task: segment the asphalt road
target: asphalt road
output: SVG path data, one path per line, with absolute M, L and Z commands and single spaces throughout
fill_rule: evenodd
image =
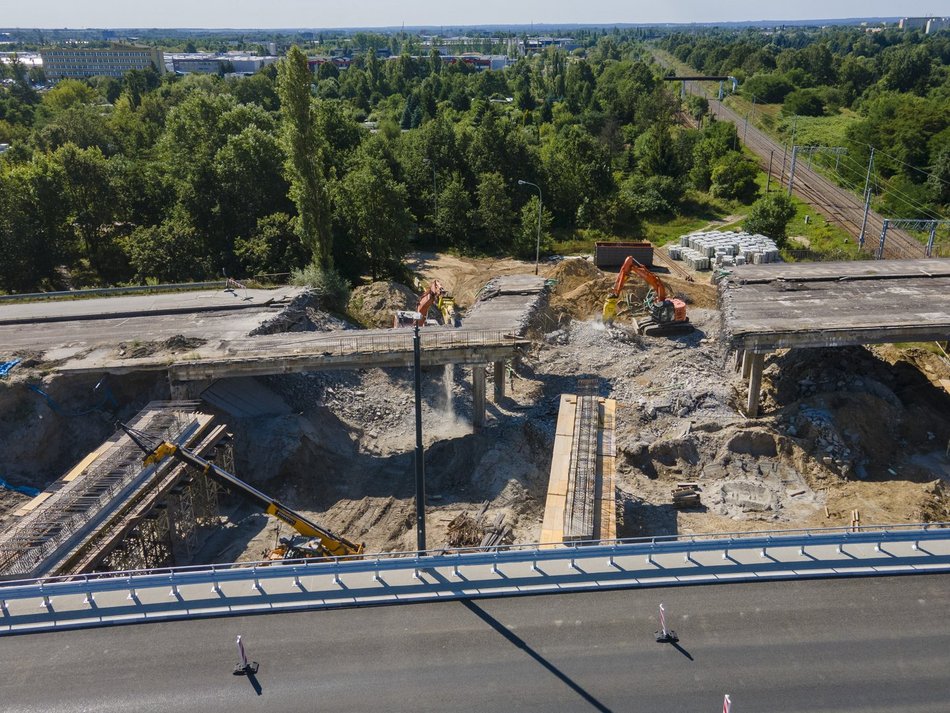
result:
M 950 707 L 950 579 L 946 575 L 707 586 L 455 602 L 191 621 L 0 638 L 0 710 L 44 713 L 87 711 L 441 711 L 719 711 L 724 693 L 731 694 L 734 711 L 942 712 Z M 669 622 L 681 637 L 680 649 L 653 641 L 658 602 L 665 602 Z M 250 658 L 262 664 L 254 681 L 230 674 L 237 659 L 234 637 L 242 634 Z

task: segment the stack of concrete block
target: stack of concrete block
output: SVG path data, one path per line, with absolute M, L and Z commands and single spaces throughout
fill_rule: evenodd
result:
M 679 245 L 669 245 L 670 258 L 686 261 L 694 270 L 708 270 L 713 266 L 728 267 L 736 265 L 780 262 L 779 249 L 773 240 L 763 235 L 731 231 L 700 231 L 679 237 Z
M 672 259 L 685 261 L 692 270 L 703 271 L 711 269 L 711 265 L 710 258 L 691 248 L 671 244 L 667 246 L 669 254 Z

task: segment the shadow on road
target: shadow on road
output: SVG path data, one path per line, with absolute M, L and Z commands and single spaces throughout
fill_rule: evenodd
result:
M 262 687 L 255 673 L 249 671 L 246 675 L 254 690 L 257 695 L 260 696 L 262 695 Z
M 500 634 L 512 644 L 523 651 L 579 695 L 595 709 L 604 713 L 611 713 L 610 709 L 603 704 L 553 664 L 532 648 L 522 639 L 508 629 L 500 622 L 494 618 L 471 600 L 461 600 L 461 604 Z
M 680 644 L 676 642 L 671 642 L 671 645 L 678 651 L 691 661 L 695 661 L 693 657 L 685 648 L 683 648 Z

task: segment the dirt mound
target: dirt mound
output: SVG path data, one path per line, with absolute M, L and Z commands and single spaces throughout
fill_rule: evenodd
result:
M 395 282 L 381 281 L 358 287 L 353 290 L 347 308 L 348 312 L 352 317 L 365 326 L 383 328 L 392 326 L 394 315 L 397 310 L 410 310 L 415 308 L 419 298 L 409 287 Z
M 584 258 L 566 258 L 558 263 L 548 276 L 556 281 L 551 298 L 550 305 L 555 312 L 562 313 L 574 319 L 584 319 L 601 311 L 605 297 L 611 286 L 612 278 L 606 275 Z

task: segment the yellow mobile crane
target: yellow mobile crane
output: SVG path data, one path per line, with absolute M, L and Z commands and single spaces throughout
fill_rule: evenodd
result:
M 157 465 L 170 456 L 213 478 L 229 490 L 236 492 L 263 508 L 266 513 L 274 516 L 294 529 L 300 536 L 280 539 L 280 546 L 271 552 L 271 559 L 291 559 L 309 557 L 325 558 L 338 557 L 360 557 L 364 550 L 364 543 L 356 544 L 320 526 L 216 465 L 185 448 L 169 441 L 163 441 L 123 424 L 118 424 L 146 454 L 143 460 L 145 465 Z

